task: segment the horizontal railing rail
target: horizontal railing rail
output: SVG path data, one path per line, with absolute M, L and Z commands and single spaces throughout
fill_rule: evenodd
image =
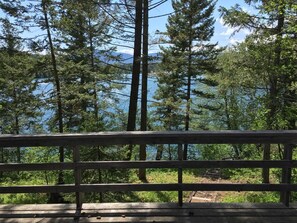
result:
M 244 160 L 231 160 L 227 161 L 215 160 L 204 161 L 199 161 L 97 161 L 81 162 L 76 164 L 74 163 L 32 163 L 28 164 L 10 163 L 8 164 L 0 163 L 0 167 L 1 171 L 29 171 L 52 170 L 72 170 L 77 167 L 83 170 L 90 169 L 105 169 L 120 168 L 127 169 L 150 168 L 297 168 L 297 161 L 295 160 L 286 161 L 282 160 L 265 161 L 261 160 L 256 161 Z
M 0 193 L 50 193 L 71 192 L 76 193 L 77 207 L 80 208 L 82 204 L 82 192 L 132 191 L 178 191 L 179 204 L 182 205 L 182 192 L 195 190 L 200 191 L 281 191 L 281 201 L 288 206 L 290 197 L 290 192 L 297 191 L 297 184 L 291 184 L 291 176 L 292 168 L 297 168 L 297 161 L 292 159 L 292 152 L 294 147 L 297 143 L 297 131 L 216 131 L 212 132 L 206 131 L 198 131 L 196 132 L 111 132 L 76 134 L 57 134 L 35 135 L 0 135 L 0 147 L 21 147 L 50 146 L 67 146 L 72 148 L 74 156 L 73 162 L 57 163 L 0 163 L 0 171 L 29 171 L 52 170 L 74 170 L 74 184 L 38 186 L 0 186 Z M 185 161 L 181 159 L 182 149 L 182 144 L 266 144 L 265 148 L 269 148 L 271 144 L 284 144 L 284 160 L 267 160 L 269 154 L 267 149 L 264 152 L 264 160 L 235 160 L 195 161 Z M 88 162 L 80 160 L 80 149 L 88 149 L 80 146 L 85 145 L 105 146 L 110 145 L 124 145 L 127 144 L 178 144 L 178 154 L 179 160 L 175 161 L 90 161 Z M 178 176 L 177 183 L 167 184 L 131 184 L 127 183 L 117 184 L 113 183 L 107 184 L 81 184 L 81 171 L 88 169 L 109 169 L 111 168 L 122 168 L 126 169 L 139 168 L 174 168 L 178 169 Z M 186 168 L 263 168 L 263 178 L 265 174 L 265 179 L 263 184 L 223 184 L 187 183 L 182 183 L 182 170 Z M 282 168 L 282 179 L 280 184 L 269 184 L 269 168 Z
M 0 146 L 4 147 L 47 146 L 55 146 L 100 145 L 102 146 L 107 145 L 141 144 L 250 144 L 259 143 L 263 144 L 267 143 L 272 144 L 296 144 L 297 140 L 296 137 L 297 131 L 287 130 L 282 131 L 187 131 L 153 132 L 149 131 L 145 132 L 144 131 L 116 132 L 85 133 L 79 134 L 51 134 L 29 135 L 0 135 Z
M 213 184 L 205 183 L 193 183 L 173 184 L 175 183 L 167 184 L 145 184 L 113 183 L 107 184 L 82 184 L 78 187 L 72 184 L 68 185 L 38 186 L 12 186 L 0 187 L 0 193 L 57 193 L 61 192 L 65 193 L 78 192 L 108 192 L 131 191 L 176 191 L 180 190 L 187 191 L 191 191 L 195 190 L 200 191 L 239 191 L 237 192 L 246 191 L 297 191 L 297 184 L 235 184 L 221 184 L 217 183 Z

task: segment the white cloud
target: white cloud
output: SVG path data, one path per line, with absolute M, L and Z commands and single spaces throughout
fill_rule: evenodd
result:
M 252 14 L 253 11 L 251 7 L 248 7 L 248 8 L 244 6 L 243 5 L 242 10 L 247 13 Z
M 223 32 L 220 33 L 220 35 L 224 36 L 228 36 L 232 35 L 235 31 L 236 29 L 231 27 L 227 27 L 227 29 Z
M 243 29 L 242 32 L 246 35 L 252 34 L 250 33 L 252 32 L 248 29 Z
M 237 44 L 243 42 L 246 36 L 252 33 L 251 32 L 251 31 L 247 29 L 243 29 L 238 32 L 237 33 L 237 28 L 232 27 L 227 25 L 224 25 L 224 21 L 223 18 L 221 18 L 218 20 L 221 27 L 222 32 L 219 33 L 220 36 L 225 36 L 229 37 L 228 40 L 228 44 L 232 45 Z
M 121 53 L 125 53 L 128 54 L 133 55 L 134 51 L 132 48 L 128 48 L 130 49 L 118 47 L 117 50 L 117 52 Z
M 242 42 L 245 40 L 243 38 L 239 39 L 232 37 L 229 39 L 229 43 L 232 45 L 234 45 Z
M 223 29 L 225 29 L 225 31 L 221 32 L 220 35 L 224 36 L 228 36 L 232 35 L 235 31 L 236 29 L 224 24 L 223 18 L 221 18 L 220 17 L 219 22 Z

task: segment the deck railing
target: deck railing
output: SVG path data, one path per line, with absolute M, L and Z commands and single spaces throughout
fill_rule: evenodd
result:
M 88 192 L 129 191 L 178 191 L 178 199 L 179 205 L 182 205 L 182 195 L 183 191 L 279 191 L 281 194 L 281 201 L 288 207 L 290 200 L 290 192 L 297 191 L 297 184 L 291 184 L 291 178 L 292 168 L 297 168 L 297 161 L 292 159 L 293 150 L 296 146 L 297 142 L 297 131 L 195 131 L 193 132 L 110 132 L 78 134 L 59 134 L 37 135 L 0 135 L 0 147 L 9 149 L 12 147 L 65 146 L 73 148 L 73 162 L 61 163 L 0 163 L 0 171 L 29 171 L 52 170 L 73 170 L 75 182 L 73 184 L 37 186 L 0 186 L 0 194 L 7 193 L 49 193 L 72 192 L 76 194 L 76 200 L 77 208 L 80 209 L 83 202 L 81 193 Z M 174 161 L 98 161 L 86 162 L 80 161 L 80 146 L 85 145 L 107 146 L 108 145 L 125 145 L 127 144 L 132 145 L 151 144 L 178 144 L 178 160 Z M 136 184 L 124 183 L 118 184 L 114 183 L 106 184 L 82 184 L 81 173 L 83 169 L 99 169 L 120 168 L 178 168 L 178 183 L 166 184 Z M 252 161 L 242 160 L 189 161 L 182 160 L 182 144 L 260 144 L 264 145 L 263 156 L 263 160 Z M 183 168 L 263 168 L 263 184 L 228 184 L 182 183 Z M 283 144 L 284 154 L 284 160 L 269 160 L 269 156 L 270 144 Z M 269 183 L 269 168 L 282 168 L 282 176 L 281 183 L 277 184 Z

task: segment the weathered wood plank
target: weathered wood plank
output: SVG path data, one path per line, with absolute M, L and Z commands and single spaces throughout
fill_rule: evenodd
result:
M 125 168 L 130 168 L 128 169 L 137 168 L 297 168 L 297 160 L 288 160 L 254 161 L 236 160 L 232 161 L 222 160 L 217 161 L 103 161 L 81 162 L 76 164 L 72 163 L 40 163 L 30 164 L 4 163 L 0 163 L 0 171 L 31 171 L 54 170 L 68 170 L 73 169 L 76 167 L 83 169 L 94 169 Z
M 219 222 L 234 223 L 243 223 L 250 222 L 257 223 L 270 222 L 274 223 L 293 222 L 297 222 L 297 210 L 293 208 L 287 208 L 283 205 L 279 204 L 253 204 L 249 203 L 241 204 L 213 204 L 209 203 L 205 204 L 186 204 L 182 207 L 178 207 L 177 204 L 167 203 L 158 204 L 158 203 L 115 203 L 111 204 L 84 204 L 83 209 L 79 216 L 78 222 L 188 222 L 215 223 Z M 23 223 L 32 222 L 59 222 L 61 223 L 72 222 L 75 215 L 75 205 L 71 204 L 62 205 L 52 204 L 54 205 L 44 204 L 39 205 L 18 205 L 10 206 L 11 214 L 0 212 L 0 222 L 19 222 Z M 6 205 L 0 205 L 0 211 L 7 209 Z M 44 210 L 53 210 L 56 212 L 45 213 Z M 68 212 L 65 213 L 65 207 Z
M 75 185 L 78 189 L 80 187 L 82 175 L 81 177 L 81 170 L 78 166 L 77 164 L 80 162 L 80 151 L 78 146 L 74 146 L 73 149 L 73 161 L 75 165 L 74 172 L 75 181 Z M 83 200 L 82 196 L 83 196 L 81 192 L 76 192 L 76 206 L 78 210 L 80 210 L 82 206 Z
M 150 218 L 145 217 L 141 218 L 142 217 L 111 217 L 89 218 L 85 218 L 79 219 L 78 223 L 79 222 L 97 223 L 99 222 L 103 223 L 112 222 L 120 223 L 131 222 L 158 222 L 162 223 L 169 222 L 178 222 L 195 223 L 199 222 L 200 223 L 244 223 L 248 222 L 255 223 L 261 223 L 265 222 L 274 223 L 297 222 L 297 217 L 286 217 L 282 218 L 268 217 L 255 217 L 251 216 L 237 217 L 227 217 L 223 216 L 217 217 L 194 217 L 196 216 L 188 217 L 170 217 L 172 216 L 164 217 L 148 217 Z M 74 223 L 73 219 L 69 218 L 57 218 L 53 219 L 43 218 L 29 219 L 23 218 L 25 219 L 8 220 L 8 219 L 0 222 L 5 223 Z
M 151 131 L 143 132 L 139 131 L 123 132 L 103 132 L 95 133 L 73 134 L 51 134 L 29 135 L 0 135 L 0 147 L 37 146 L 54 146 L 87 145 L 112 145 L 135 144 L 216 144 L 237 144 L 268 143 L 297 144 L 297 130 L 285 130 L 283 131 L 192 131 L 186 132 L 182 131 L 160 132 L 149 132 Z
M 292 169 L 290 168 L 283 168 L 282 171 L 282 178 L 281 182 L 283 183 L 290 184 L 291 182 L 292 173 Z M 284 147 L 284 160 L 290 161 L 291 159 L 292 161 L 293 150 L 293 146 L 291 145 L 286 144 Z M 287 206 L 289 206 L 290 198 L 290 191 L 284 191 L 283 193 L 282 191 L 280 198 L 281 202 Z
M 183 181 L 183 170 L 180 166 L 178 169 L 178 184 L 181 185 L 182 185 Z M 182 144 L 179 144 L 178 147 L 178 159 L 180 163 L 183 159 L 183 151 Z M 179 206 L 182 206 L 183 204 L 183 192 L 184 191 L 180 190 L 178 192 L 178 200 Z
M 120 191 L 177 191 L 181 190 L 186 191 L 190 191 L 194 190 L 201 191 L 260 191 L 297 191 L 297 184 L 197 184 L 133 184 L 129 184 L 91 184 L 90 185 L 82 184 L 79 187 L 74 185 L 65 185 L 43 186 L 6 186 L 0 187 L 0 193 L 57 193 L 62 192 L 66 193 L 77 192 L 97 192 Z
M 112 217 L 121 216 L 132 217 L 169 216 L 188 217 L 190 212 L 192 216 L 200 217 L 217 217 L 221 216 L 221 212 L 215 211 L 221 208 L 216 209 L 212 208 L 210 209 L 173 209 L 175 210 L 169 209 L 118 209 L 100 210 L 94 211 L 84 210 L 78 215 L 75 214 L 75 210 L 71 210 L 71 212 L 64 212 L 60 211 L 59 213 L 52 213 L 44 211 L 34 210 L 28 211 L 24 213 L 18 212 L 16 211 L 8 213 L 0 213 L 0 218 L 38 218 L 42 217 L 46 218 L 69 217 L 88 217 L 95 217 L 99 216 L 104 217 Z M 272 212 L 269 212 L 265 209 L 224 209 L 224 216 L 228 217 L 243 216 L 252 216 L 261 215 L 261 217 L 278 217 L 282 216 L 293 217 L 297 217 L 297 210 L 288 210 L 284 209 Z
M 82 222 L 117 222 L 117 223 L 124 222 L 163 222 L 161 223 L 168 222 L 175 222 L 198 223 L 196 222 L 203 223 L 245 223 L 247 222 L 252 223 L 261 223 L 265 222 L 274 223 L 296 222 L 297 218 L 295 217 L 282 217 L 278 218 L 274 217 L 247 216 L 239 216 L 231 217 L 225 216 L 222 212 L 219 217 L 217 216 L 212 217 L 202 216 L 189 216 L 185 217 L 173 216 L 157 217 L 159 216 L 153 217 L 131 217 L 127 216 L 123 217 L 122 216 L 118 217 L 104 217 L 100 218 L 100 221 L 96 218 L 92 219 L 83 219 Z
M 264 144 L 263 147 L 263 161 L 270 160 L 270 144 Z M 262 182 L 265 183 L 269 183 L 270 169 L 268 168 L 263 168 L 262 173 L 262 179 L 263 177 Z
M 278 211 L 279 209 L 292 210 L 296 210 L 297 206 L 296 202 L 291 205 L 293 207 L 287 207 L 281 203 L 184 203 L 183 207 L 181 207 L 176 203 L 145 203 L 133 202 L 131 203 L 84 203 L 82 207 L 84 211 L 90 211 L 113 210 L 128 209 L 132 210 L 149 209 L 153 210 L 166 209 L 174 210 L 187 209 L 213 209 L 211 208 L 220 209 L 234 209 L 232 210 L 241 209 L 245 210 L 258 209 L 269 209 Z M 29 211 L 63 211 L 72 211 L 76 209 L 76 204 L 71 203 L 63 204 L 59 204 L 0 204 L 0 210 L 6 211 L 10 210 L 15 211 L 22 211 L 20 212 Z

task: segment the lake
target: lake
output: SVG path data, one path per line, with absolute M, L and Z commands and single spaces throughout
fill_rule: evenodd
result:
M 131 82 L 131 75 L 127 75 L 127 76 L 126 80 L 117 82 L 117 83 L 121 83 L 125 85 L 123 89 L 119 90 L 113 90 L 112 94 L 119 100 L 120 108 L 128 112 L 131 86 L 128 82 Z M 41 99 L 48 99 L 53 90 L 53 85 L 52 83 L 48 83 L 46 79 L 39 79 L 39 83 L 37 89 L 34 93 L 37 94 L 41 95 Z M 157 79 L 153 77 L 149 78 L 148 79 L 148 105 L 153 101 L 153 97 L 157 89 Z M 53 111 L 47 110 L 45 115 L 46 116 L 42 119 L 45 120 L 51 116 Z M 141 80 L 140 78 L 139 95 L 139 102 L 141 99 Z M 105 99 L 108 100 L 108 98 Z

